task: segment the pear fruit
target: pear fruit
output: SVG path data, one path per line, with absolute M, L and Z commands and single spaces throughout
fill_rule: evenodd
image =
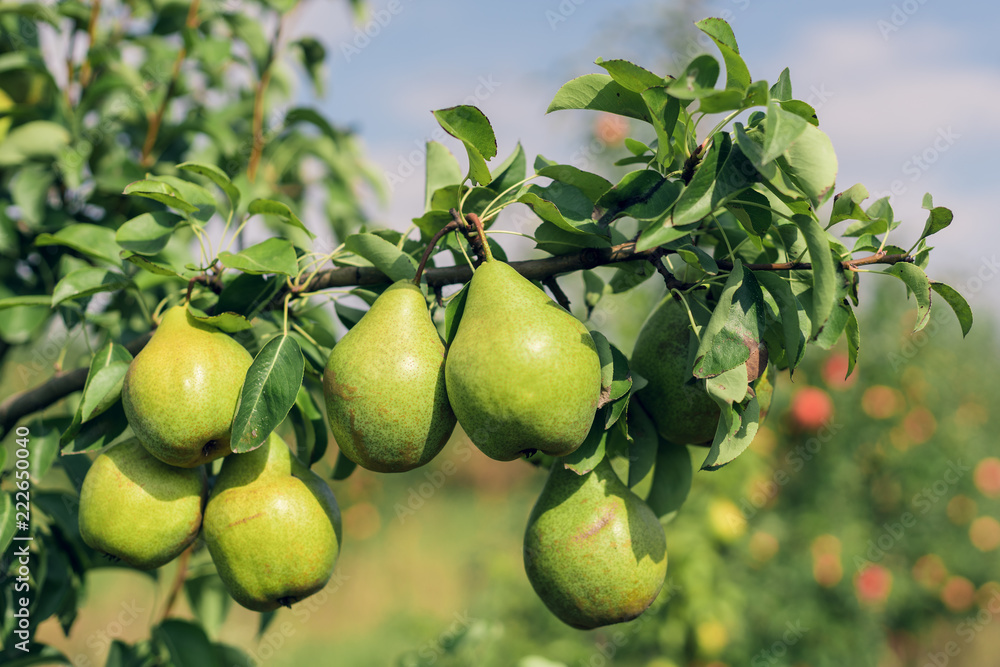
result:
M 224 462 L 205 511 L 204 537 L 219 574 L 231 596 L 246 608 L 261 612 L 292 604 L 321 590 L 330 579 L 339 553 L 341 541 L 341 517 L 337 503 L 328 485 L 294 456 L 281 438 L 273 432 L 265 443 L 251 452 L 231 455 Z
M 194 541 L 202 525 L 202 515 L 207 495 L 207 479 L 203 468 L 187 469 L 170 466 L 153 457 L 137 440 L 132 439 L 113 447 L 98 456 L 88 470 L 81 488 L 79 511 L 79 529 L 84 542 L 94 549 L 144 570 L 157 568 L 174 559 Z
M 665 578 L 667 563 L 665 532 L 654 512 L 621 481 L 606 458 L 590 472 L 579 475 L 556 462 L 529 518 L 524 540 L 524 564 L 529 581 L 543 602 L 558 618 L 574 628 L 589 629 L 632 620 L 645 611 L 658 595 Z
M 333 434 L 341 451 L 351 460 L 367 469 L 379 472 L 403 472 L 426 464 L 442 449 L 454 429 L 456 421 L 446 394 L 444 367 L 445 348 L 428 312 L 425 298 L 419 287 L 407 280 L 400 280 L 380 295 L 366 314 L 333 348 L 324 372 L 323 381 L 326 406 Z
M 245 377 L 253 359 L 247 350 L 225 333 L 192 317 L 184 306 L 178 305 L 167 311 L 150 341 L 130 364 L 122 385 L 122 403 L 129 424 L 137 437 L 152 454 L 165 463 L 181 467 L 194 467 L 230 453 L 230 434 L 232 421 Z
M 491 458 L 505 462 L 535 451 L 558 456 L 568 455 L 580 446 L 591 428 L 601 390 L 601 366 L 593 339 L 584 325 L 509 265 L 490 259 L 476 269 L 470 282 L 463 313 L 446 361 L 446 382 L 448 395 L 459 423 L 474 444 Z
M 683 303 L 667 295 L 651 313 L 642 327 L 635 343 L 630 366 L 633 371 L 647 380 L 648 384 L 636 393 L 636 397 L 649 414 L 662 438 L 677 444 L 702 444 L 714 438 L 720 414 L 719 406 L 706 392 L 701 383 L 695 381 L 688 363 L 690 346 L 694 343 L 688 315 Z

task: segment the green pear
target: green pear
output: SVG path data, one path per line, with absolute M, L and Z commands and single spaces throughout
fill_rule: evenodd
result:
M 714 438 L 720 414 L 719 406 L 705 391 L 701 382 L 696 382 L 689 365 L 689 345 L 694 344 L 689 318 L 684 304 L 667 295 L 651 313 L 642 327 L 635 343 L 630 366 L 633 371 L 647 380 L 648 384 L 636 393 L 636 397 L 649 414 L 662 438 L 678 444 L 702 444 Z
M 421 289 L 407 279 L 394 284 L 378 297 L 370 309 L 333 349 L 324 372 L 324 392 L 331 429 L 341 451 L 351 460 L 367 469 L 379 472 L 403 472 L 426 464 L 442 449 L 453 431 L 456 420 L 447 397 L 444 372 L 444 346 L 432 321 Z
M 490 259 L 477 268 L 472 277 L 458 331 L 448 351 L 446 363 L 446 387 L 453 410 L 470 440 L 489 457 L 506 462 L 536 450 L 559 457 L 575 451 L 587 436 L 594 418 L 601 389 L 601 366 L 593 339 L 584 325 L 506 263 Z
M 231 596 L 245 608 L 262 612 L 293 604 L 321 590 L 330 579 L 339 553 L 341 541 L 341 517 L 337 503 L 328 485 L 294 456 L 281 438 L 273 432 L 262 446 L 248 453 L 231 455 L 224 462 L 205 511 L 204 534 L 208 548 L 219 574 Z
M 131 439 L 108 450 L 97 457 L 87 472 L 81 489 L 79 511 L 79 529 L 84 542 L 95 549 L 143 570 L 157 568 L 174 559 L 194 541 L 201 527 L 203 510 L 207 494 L 207 479 L 203 468 L 187 469 L 170 466 L 153 457 L 137 440 Z
M 122 385 L 122 402 L 129 425 L 145 447 L 160 460 L 173 466 L 194 467 L 230 453 L 230 434 L 232 421 L 245 377 L 253 359 L 247 350 L 225 333 L 192 317 L 184 306 L 178 305 L 167 311 L 150 341 L 130 364 Z
M 575 628 L 588 629 L 632 620 L 645 611 L 658 595 L 664 581 L 667 567 L 666 539 L 662 526 L 653 511 L 621 481 L 606 458 L 590 472 L 580 476 L 557 461 L 530 515 L 524 539 L 524 564 L 529 581 L 545 605 L 564 622 Z

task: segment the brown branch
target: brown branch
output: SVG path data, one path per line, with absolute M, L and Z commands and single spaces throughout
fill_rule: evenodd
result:
M 265 143 L 263 128 L 263 113 L 264 95 L 272 74 L 269 65 L 262 74 L 256 88 L 253 111 L 253 140 L 251 153 L 248 164 L 248 179 L 252 184 L 255 180 L 257 171 Z
M 179 595 L 185 581 L 188 569 L 188 565 L 191 555 L 196 543 L 192 543 L 189 547 L 185 549 L 179 557 L 176 573 L 166 600 L 164 608 L 160 616 L 160 623 L 166 620 Z
M 511 267 L 528 279 L 542 282 L 559 275 L 621 262 L 650 259 L 663 251 L 659 249 L 636 251 L 635 242 L 631 241 L 606 248 L 584 248 L 579 253 L 508 263 Z M 89 369 L 84 367 L 67 372 L 59 372 L 39 386 L 8 398 L 0 404 L 0 439 L 23 417 L 43 409 L 64 397 L 83 388 Z M 338 287 L 384 284 L 392 281 L 375 267 L 339 267 L 318 273 L 298 291 L 309 292 Z M 468 282 L 472 276 L 472 268 L 463 264 L 455 266 L 426 269 L 423 274 L 430 289 L 439 294 L 442 286 Z M 914 262 L 910 255 L 887 255 L 883 253 L 840 263 L 845 269 L 852 270 L 858 266 L 882 264 L 890 265 L 902 262 Z M 812 269 L 810 263 L 794 262 L 769 264 L 745 264 L 746 268 L 759 271 L 804 270 Z M 137 354 L 148 341 L 152 334 L 148 333 L 125 346 L 133 355 Z M 283 291 L 270 304 L 281 306 L 285 295 Z M 717 262 L 721 269 L 732 268 L 726 259 Z
M 82 367 L 71 371 L 58 372 L 41 385 L 9 397 L 0 404 L 0 439 L 23 417 L 45 408 L 68 395 L 83 388 L 89 371 L 89 367 Z M 132 341 L 125 346 L 131 354 L 136 355 L 145 345 L 153 334 L 150 332 Z
M 176 89 L 180 71 L 187 54 L 186 46 L 181 46 L 172 68 L 171 77 L 160 106 L 150 119 L 143 147 L 140 163 L 145 167 L 151 166 L 154 161 L 152 154 L 167 107 Z M 199 22 L 197 17 L 200 0 L 192 0 L 186 20 L 186 27 L 190 29 L 197 28 Z
M 853 260 L 846 260 L 840 263 L 845 270 L 853 270 L 859 266 L 879 264 L 892 265 L 899 263 L 912 263 L 915 259 L 907 254 L 886 255 L 884 251 L 870 256 Z M 806 262 L 784 262 L 786 263 L 744 264 L 744 268 L 760 271 L 805 270 L 812 270 L 812 263 Z M 731 261 L 725 260 L 718 260 L 717 264 L 721 270 L 730 270 L 734 267 Z
M 88 33 L 89 41 L 87 54 L 81 67 L 80 74 L 80 83 L 81 87 L 86 87 L 90 82 L 92 72 L 92 68 L 90 60 L 90 51 L 95 46 L 98 20 L 101 7 L 101 0 L 93 0 L 88 25 Z

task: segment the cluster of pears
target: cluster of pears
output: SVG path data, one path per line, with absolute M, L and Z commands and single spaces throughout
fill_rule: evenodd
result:
M 296 458 L 281 438 L 273 433 L 262 446 L 246 454 L 230 454 L 230 429 L 251 356 L 242 346 L 226 334 L 193 318 L 183 305 L 168 310 L 147 346 L 133 359 L 123 381 L 122 403 L 135 438 L 111 448 L 96 458 L 83 481 L 80 498 L 79 525 L 82 538 L 92 548 L 141 569 L 154 569 L 176 558 L 202 534 L 223 581 L 233 598 L 249 609 L 265 611 L 288 605 L 320 590 L 331 577 L 341 544 L 341 515 L 329 486 Z M 226 455 L 210 495 L 204 464 Z
M 443 448 L 457 421 L 471 441 L 488 457 L 505 462 L 538 451 L 558 458 L 574 452 L 586 438 L 594 421 L 601 390 L 601 367 L 595 343 L 586 327 L 510 266 L 488 256 L 472 275 L 456 334 L 447 351 L 430 316 L 423 293 L 416 284 L 404 280 L 391 285 L 333 349 L 324 373 L 324 394 L 332 432 L 343 454 L 362 467 L 379 472 L 403 472 L 426 464 Z M 653 511 L 621 482 L 607 460 L 581 476 L 557 461 L 528 521 L 524 550 L 525 566 L 530 582 L 545 604 L 561 619 L 576 628 L 590 628 L 631 620 L 648 607 L 662 587 L 667 563 L 665 534 Z

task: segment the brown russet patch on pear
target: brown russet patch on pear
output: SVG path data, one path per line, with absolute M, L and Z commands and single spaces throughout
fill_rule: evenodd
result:
M 610 509 L 603 513 L 593 525 L 586 531 L 574 537 L 575 540 L 581 540 L 591 537 L 611 523 L 614 518 L 614 511 Z
M 236 521 L 227 524 L 227 527 L 230 527 L 243 524 L 260 517 L 264 515 L 264 512 L 260 512 L 253 515 L 245 517 Z

